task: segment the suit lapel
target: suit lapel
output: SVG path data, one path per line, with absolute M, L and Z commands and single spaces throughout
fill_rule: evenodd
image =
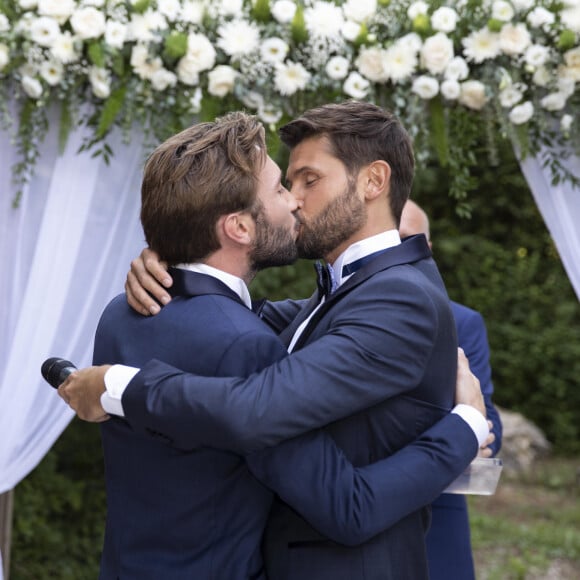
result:
M 329 297 L 310 320 L 295 345 L 293 351 L 297 350 L 304 345 L 319 321 L 329 309 L 343 298 L 353 289 L 377 273 L 398 265 L 410 264 L 428 258 L 432 255 L 425 236 L 421 233 L 404 239 L 401 244 L 388 249 L 357 271 Z M 298 314 L 297 318 L 285 331 L 294 326 L 294 332 L 301 322 L 313 311 L 312 307 L 306 316 L 302 316 L 302 311 Z M 309 307 L 313 299 L 317 305 L 317 292 L 303 310 Z M 295 323 L 298 318 L 302 319 L 295 327 Z M 295 332 L 291 333 L 289 342 Z
M 205 295 L 220 295 L 234 300 L 242 304 L 244 304 L 237 294 L 222 282 L 212 276 L 180 269 L 178 268 L 170 268 L 169 273 L 173 280 L 173 285 L 168 290 L 172 297 L 180 296 L 185 297 L 191 297 Z

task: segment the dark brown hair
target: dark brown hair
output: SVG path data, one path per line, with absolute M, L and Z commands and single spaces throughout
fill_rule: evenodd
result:
M 147 160 L 141 189 L 142 197 L 141 220 L 148 245 L 158 253 L 161 259 L 171 264 L 195 262 L 205 258 L 220 247 L 215 228 L 219 216 L 238 211 L 252 210 L 256 200 L 258 174 L 266 158 L 265 136 L 263 127 L 255 117 L 238 112 L 229 114 L 212 122 L 197 124 L 170 138 L 158 147 Z
M 355 177 L 363 167 L 377 160 L 385 160 L 391 168 L 390 191 L 390 208 L 398 227 L 403 207 L 410 194 L 414 171 L 414 157 L 411 139 L 395 115 L 371 103 L 355 101 L 348 101 L 337 104 L 330 104 L 308 110 L 302 115 L 279 129 L 281 140 L 291 149 L 310 137 L 326 136 L 332 148 L 332 152 L 345 166 L 350 177 Z

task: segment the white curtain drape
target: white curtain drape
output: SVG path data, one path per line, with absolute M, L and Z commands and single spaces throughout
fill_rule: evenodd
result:
M 11 489 L 36 466 L 72 418 L 72 413 L 40 375 L 41 363 L 50 356 L 62 356 L 81 366 L 90 365 L 94 332 L 102 309 L 112 297 L 122 291 L 130 260 L 137 256 L 145 243 L 139 221 L 140 185 L 145 154 L 141 148 L 142 136 L 140 131 L 133 132 L 130 145 L 122 143 L 121 134 L 115 134 L 111 143 L 114 153 L 109 166 L 99 157 L 76 153 L 85 136 L 80 128 L 71 134 L 64 154 L 59 154 L 57 142 L 58 118 L 50 118 L 50 132 L 42 145 L 34 179 L 25 190 L 19 208 L 11 208 L 15 188 L 11 180 L 11 167 L 17 160 L 17 153 L 6 132 L 0 132 L 0 157 L 3 169 L 0 175 L 0 301 L 3 313 L 0 319 L 0 492 Z
M 520 166 L 537 205 L 558 250 L 564 267 L 578 298 L 580 299 L 580 189 L 574 189 L 570 183 L 562 182 L 556 185 L 551 185 L 552 175 L 549 167 L 543 167 L 544 158 L 541 153 L 535 157 L 528 156 L 524 160 L 520 160 Z M 573 155 L 559 159 L 562 163 L 573 175 L 580 178 L 580 157 Z

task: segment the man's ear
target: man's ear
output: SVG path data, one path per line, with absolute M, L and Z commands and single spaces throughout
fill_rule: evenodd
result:
M 255 230 L 255 222 L 249 212 L 237 212 L 224 215 L 219 218 L 217 224 L 217 234 L 222 246 L 228 243 L 233 243 L 237 245 L 250 245 L 253 241 Z
M 365 199 L 370 200 L 374 199 L 385 193 L 388 194 L 390 190 L 391 167 L 385 160 L 376 160 L 368 165 L 364 170 L 364 184 Z

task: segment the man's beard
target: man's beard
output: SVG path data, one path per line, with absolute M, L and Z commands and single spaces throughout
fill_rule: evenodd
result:
M 250 268 L 255 272 L 271 267 L 287 265 L 294 263 L 298 257 L 298 253 L 295 240 L 292 232 L 287 227 L 274 225 L 267 219 L 262 206 L 254 215 L 256 227 L 256 239 L 250 254 Z
M 318 259 L 327 256 L 364 226 L 367 218 L 365 204 L 358 196 L 356 190 L 356 182 L 349 180 L 348 187 L 344 193 L 330 202 L 320 214 L 307 223 L 301 220 L 301 229 L 296 243 L 299 257 L 310 259 Z

